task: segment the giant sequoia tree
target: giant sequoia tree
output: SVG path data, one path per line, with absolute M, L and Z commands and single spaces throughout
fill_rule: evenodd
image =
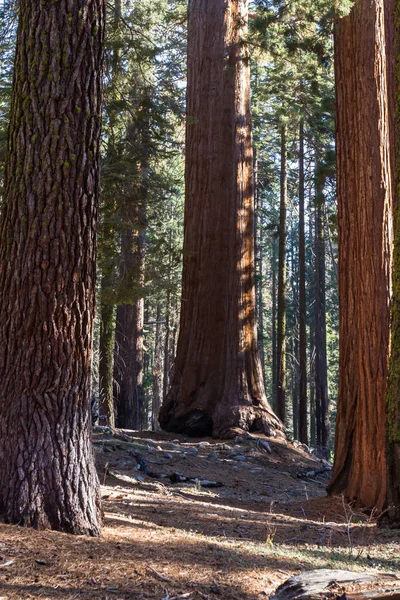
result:
M 90 420 L 90 382 L 95 276 L 95 238 L 96 204 L 99 188 L 98 168 L 101 107 L 101 74 L 104 0 L 82 0 L 53 2 L 21 0 L 19 4 L 19 21 L 9 139 L 9 154 L 5 180 L 5 202 L 2 210 L 0 256 L 0 513 L 6 521 L 43 528 L 48 527 L 74 533 L 98 534 L 101 526 L 100 499 L 89 434 Z
M 191 0 L 189 16 L 185 225 L 182 305 L 180 330 L 174 374 L 170 390 L 160 414 L 160 422 L 165 429 L 199 435 L 230 436 L 235 428 L 256 429 L 270 433 L 282 427 L 266 400 L 261 365 L 258 354 L 255 321 L 254 262 L 253 165 L 250 118 L 249 65 L 246 49 L 242 42 L 247 28 L 247 0 L 210 0 L 206 5 L 198 0 Z
M 335 464 L 329 492 L 341 493 L 367 507 L 382 507 L 385 499 L 386 478 L 385 444 L 385 400 L 389 346 L 389 306 L 391 278 L 392 206 L 390 129 L 391 125 L 390 106 L 391 76 L 386 54 L 386 46 L 390 41 L 385 30 L 385 18 L 390 21 L 392 0 L 357 0 L 350 15 L 339 21 L 336 31 L 337 157 L 339 228 L 340 371 L 339 394 L 335 446 Z

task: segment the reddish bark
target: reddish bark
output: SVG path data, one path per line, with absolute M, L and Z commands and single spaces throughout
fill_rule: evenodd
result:
M 249 69 L 247 52 L 241 41 L 247 29 L 247 0 L 210 0 L 206 5 L 198 0 L 190 3 L 189 26 L 187 113 L 186 190 L 183 283 L 180 332 L 174 373 L 170 390 L 160 414 L 160 423 L 166 430 L 181 431 L 194 435 L 231 436 L 236 428 L 261 430 L 271 434 L 282 428 L 266 400 L 261 365 L 258 354 L 255 318 L 253 168 L 250 116 Z
M 390 146 L 390 117 L 388 109 L 388 90 L 385 27 L 385 11 L 390 10 L 391 0 L 357 0 L 349 16 L 339 22 L 335 33 L 337 112 L 337 148 L 339 227 L 340 374 L 335 446 L 335 462 L 332 480 L 327 491 L 331 493 L 340 493 L 366 507 L 382 508 L 386 494 L 385 424 L 385 399 L 387 383 L 389 344 L 389 307 L 391 287 L 392 240 L 392 196 Z

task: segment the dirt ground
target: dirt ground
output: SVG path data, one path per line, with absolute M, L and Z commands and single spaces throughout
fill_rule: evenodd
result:
M 287 578 L 306 569 L 335 568 L 380 573 L 377 585 L 385 588 L 400 587 L 400 567 L 399 532 L 376 529 L 374 516 L 361 514 L 340 498 L 327 499 L 324 491 L 330 472 L 311 473 L 326 470 L 329 466 L 293 444 L 256 436 L 223 443 L 212 440 L 188 440 L 181 436 L 149 433 L 121 432 L 116 436 L 104 431 L 94 433 L 94 446 L 102 490 L 105 519 L 104 533 L 101 538 L 75 537 L 55 532 L 39 532 L 0 524 L 0 600 L 23 599 L 81 599 L 116 600 L 120 599 L 195 600 L 257 600 L 268 597 Z M 181 481 L 185 477 L 193 478 L 190 482 Z

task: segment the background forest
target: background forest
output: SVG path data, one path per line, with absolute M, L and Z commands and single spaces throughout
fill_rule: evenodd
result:
M 334 127 L 334 96 L 332 31 L 333 17 L 330 2 L 275 1 L 254 1 L 250 8 L 250 32 L 245 42 L 250 47 L 254 160 L 256 183 L 255 245 L 257 310 L 259 345 L 267 395 L 278 415 L 284 418 L 290 437 L 306 442 L 327 456 L 332 448 L 338 384 L 338 318 Z M 133 2 L 114 0 L 107 5 L 102 143 L 102 174 L 98 254 L 98 279 L 95 363 L 93 373 L 93 405 L 102 422 L 134 429 L 158 429 L 158 411 L 170 383 L 179 327 L 183 233 L 186 27 L 186 2 L 171 0 Z M 1 9 L 0 160 L 4 164 L 16 29 L 15 3 L 6 0 Z M 299 430 L 306 411 L 307 432 Z

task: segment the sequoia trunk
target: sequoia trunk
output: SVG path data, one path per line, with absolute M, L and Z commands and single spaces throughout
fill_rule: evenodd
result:
M 182 305 L 179 341 L 171 388 L 160 413 L 160 423 L 167 430 L 220 437 L 234 435 L 235 428 L 260 430 L 270 434 L 283 427 L 273 413 L 266 399 L 260 360 L 258 355 L 255 317 L 253 167 L 250 113 L 249 64 L 243 38 L 247 30 L 247 0 L 210 0 L 206 5 L 198 0 L 191 0 L 189 12 L 185 225 Z
M 335 35 L 337 111 L 337 158 L 339 225 L 340 378 L 335 447 L 335 462 L 332 480 L 328 489 L 330 493 L 340 493 L 368 508 L 383 506 L 386 494 L 385 425 L 385 402 L 389 346 L 389 312 L 391 285 L 392 241 L 392 200 L 390 154 L 390 118 L 389 114 L 385 28 L 385 10 L 390 9 L 391 0 L 357 0 L 349 16 L 339 21 Z
M 5 202 L 2 208 L 0 256 L 0 514 L 8 522 L 81 534 L 98 534 L 101 526 L 100 497 L 90 438 L 90 386 L 95 283 L 95 231 L 99 185 L 99 141 L 101 110 L 101 76 L 104 0 L 83 0 L 51 2 L 20 0 L 18 33 L 9 138 L 9 150 L 5 181 Z

